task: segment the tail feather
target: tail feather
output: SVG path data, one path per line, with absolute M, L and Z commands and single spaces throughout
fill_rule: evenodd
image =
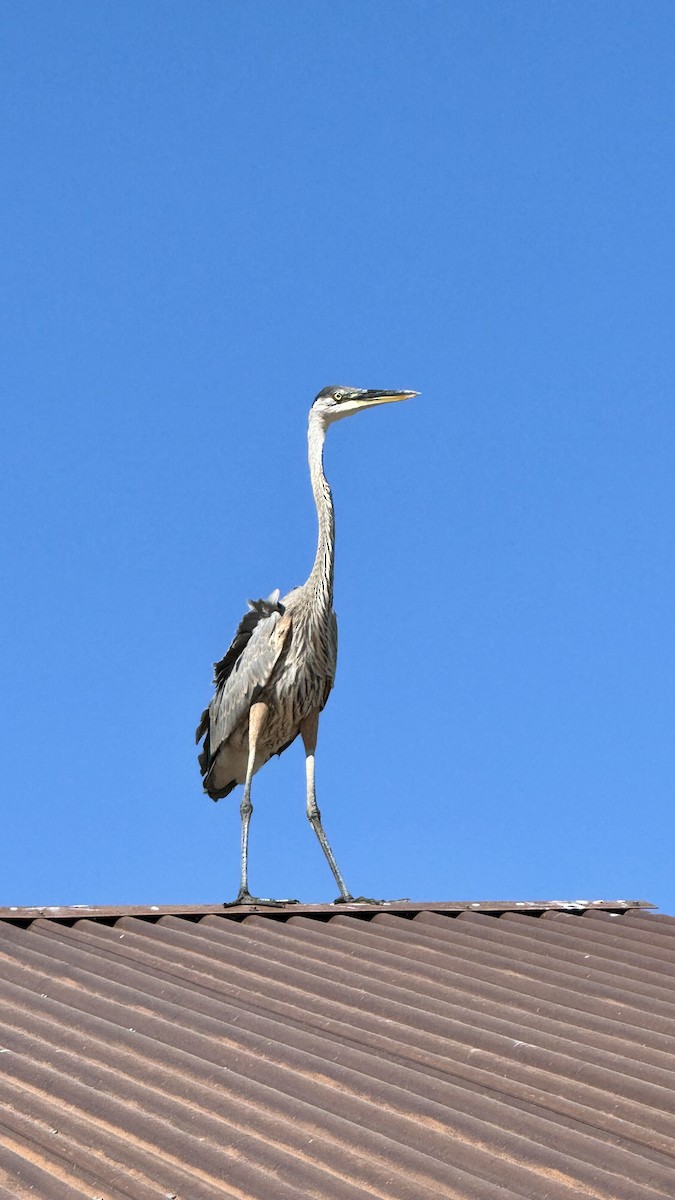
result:
M 204 791 L 215 801 L 219 800 L 228 796 L 237 785 L 236 779 L 232 781 L 222 788 L 217 789 L 210 784 L 209 777 L 212 772 L 212 767 L 206 775 L 203 782 Z

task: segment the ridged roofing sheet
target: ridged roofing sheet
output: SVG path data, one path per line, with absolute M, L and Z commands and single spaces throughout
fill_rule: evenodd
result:
M 331 908 L 244 915 L 239 911 L 166 915 L 107 913 L 104 920 L 59 912 L 60 919 L 18 917 L 0 923 L 0 1198 L 210 1199 L 335 1200 L 517 1200 L 673 1200 L 675 1188 L 675 919 L 634 910 L 613 915 L 596 907 L 581 914 L 543 909 L 539 917 L 519 911 L 439 911 L 399 906 L 396 911 L 338 912 Z

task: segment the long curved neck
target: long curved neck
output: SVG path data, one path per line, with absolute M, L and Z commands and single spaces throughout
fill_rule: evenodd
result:
M 318 518 L 318 543 L 314 563 L 307 583 L 313 590 L 318 603 L 322 607 L 332 608 L 333 594 L 335 527 L 334 512 L 331 491 L 323 470 L 323 448 L 325 437 L 325 426 L 316 416 L 310 415 L 308 431 L 308 456 L 311 482 Z

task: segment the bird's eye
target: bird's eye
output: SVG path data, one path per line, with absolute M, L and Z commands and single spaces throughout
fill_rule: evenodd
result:
M 334 393 L 334 399 L 338 402 L 342 400 L 343 398 L 344 393 L 339 390 Z

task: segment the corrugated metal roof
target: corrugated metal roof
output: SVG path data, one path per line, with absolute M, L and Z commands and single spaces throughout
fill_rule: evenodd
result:
M 217 1197 L 268 1200 L 430 1200 L 441 1197 L 456 1200 L 671 1200 L 675 1193 L 675 920 L 624 902 L 593 904 L 399 905 L 341 910 L 326 906 L 257 912 L 195 907 L 178 911 L 106 909 L 2 910 L 0 934 L 0 1198 L 213 1200 Z

